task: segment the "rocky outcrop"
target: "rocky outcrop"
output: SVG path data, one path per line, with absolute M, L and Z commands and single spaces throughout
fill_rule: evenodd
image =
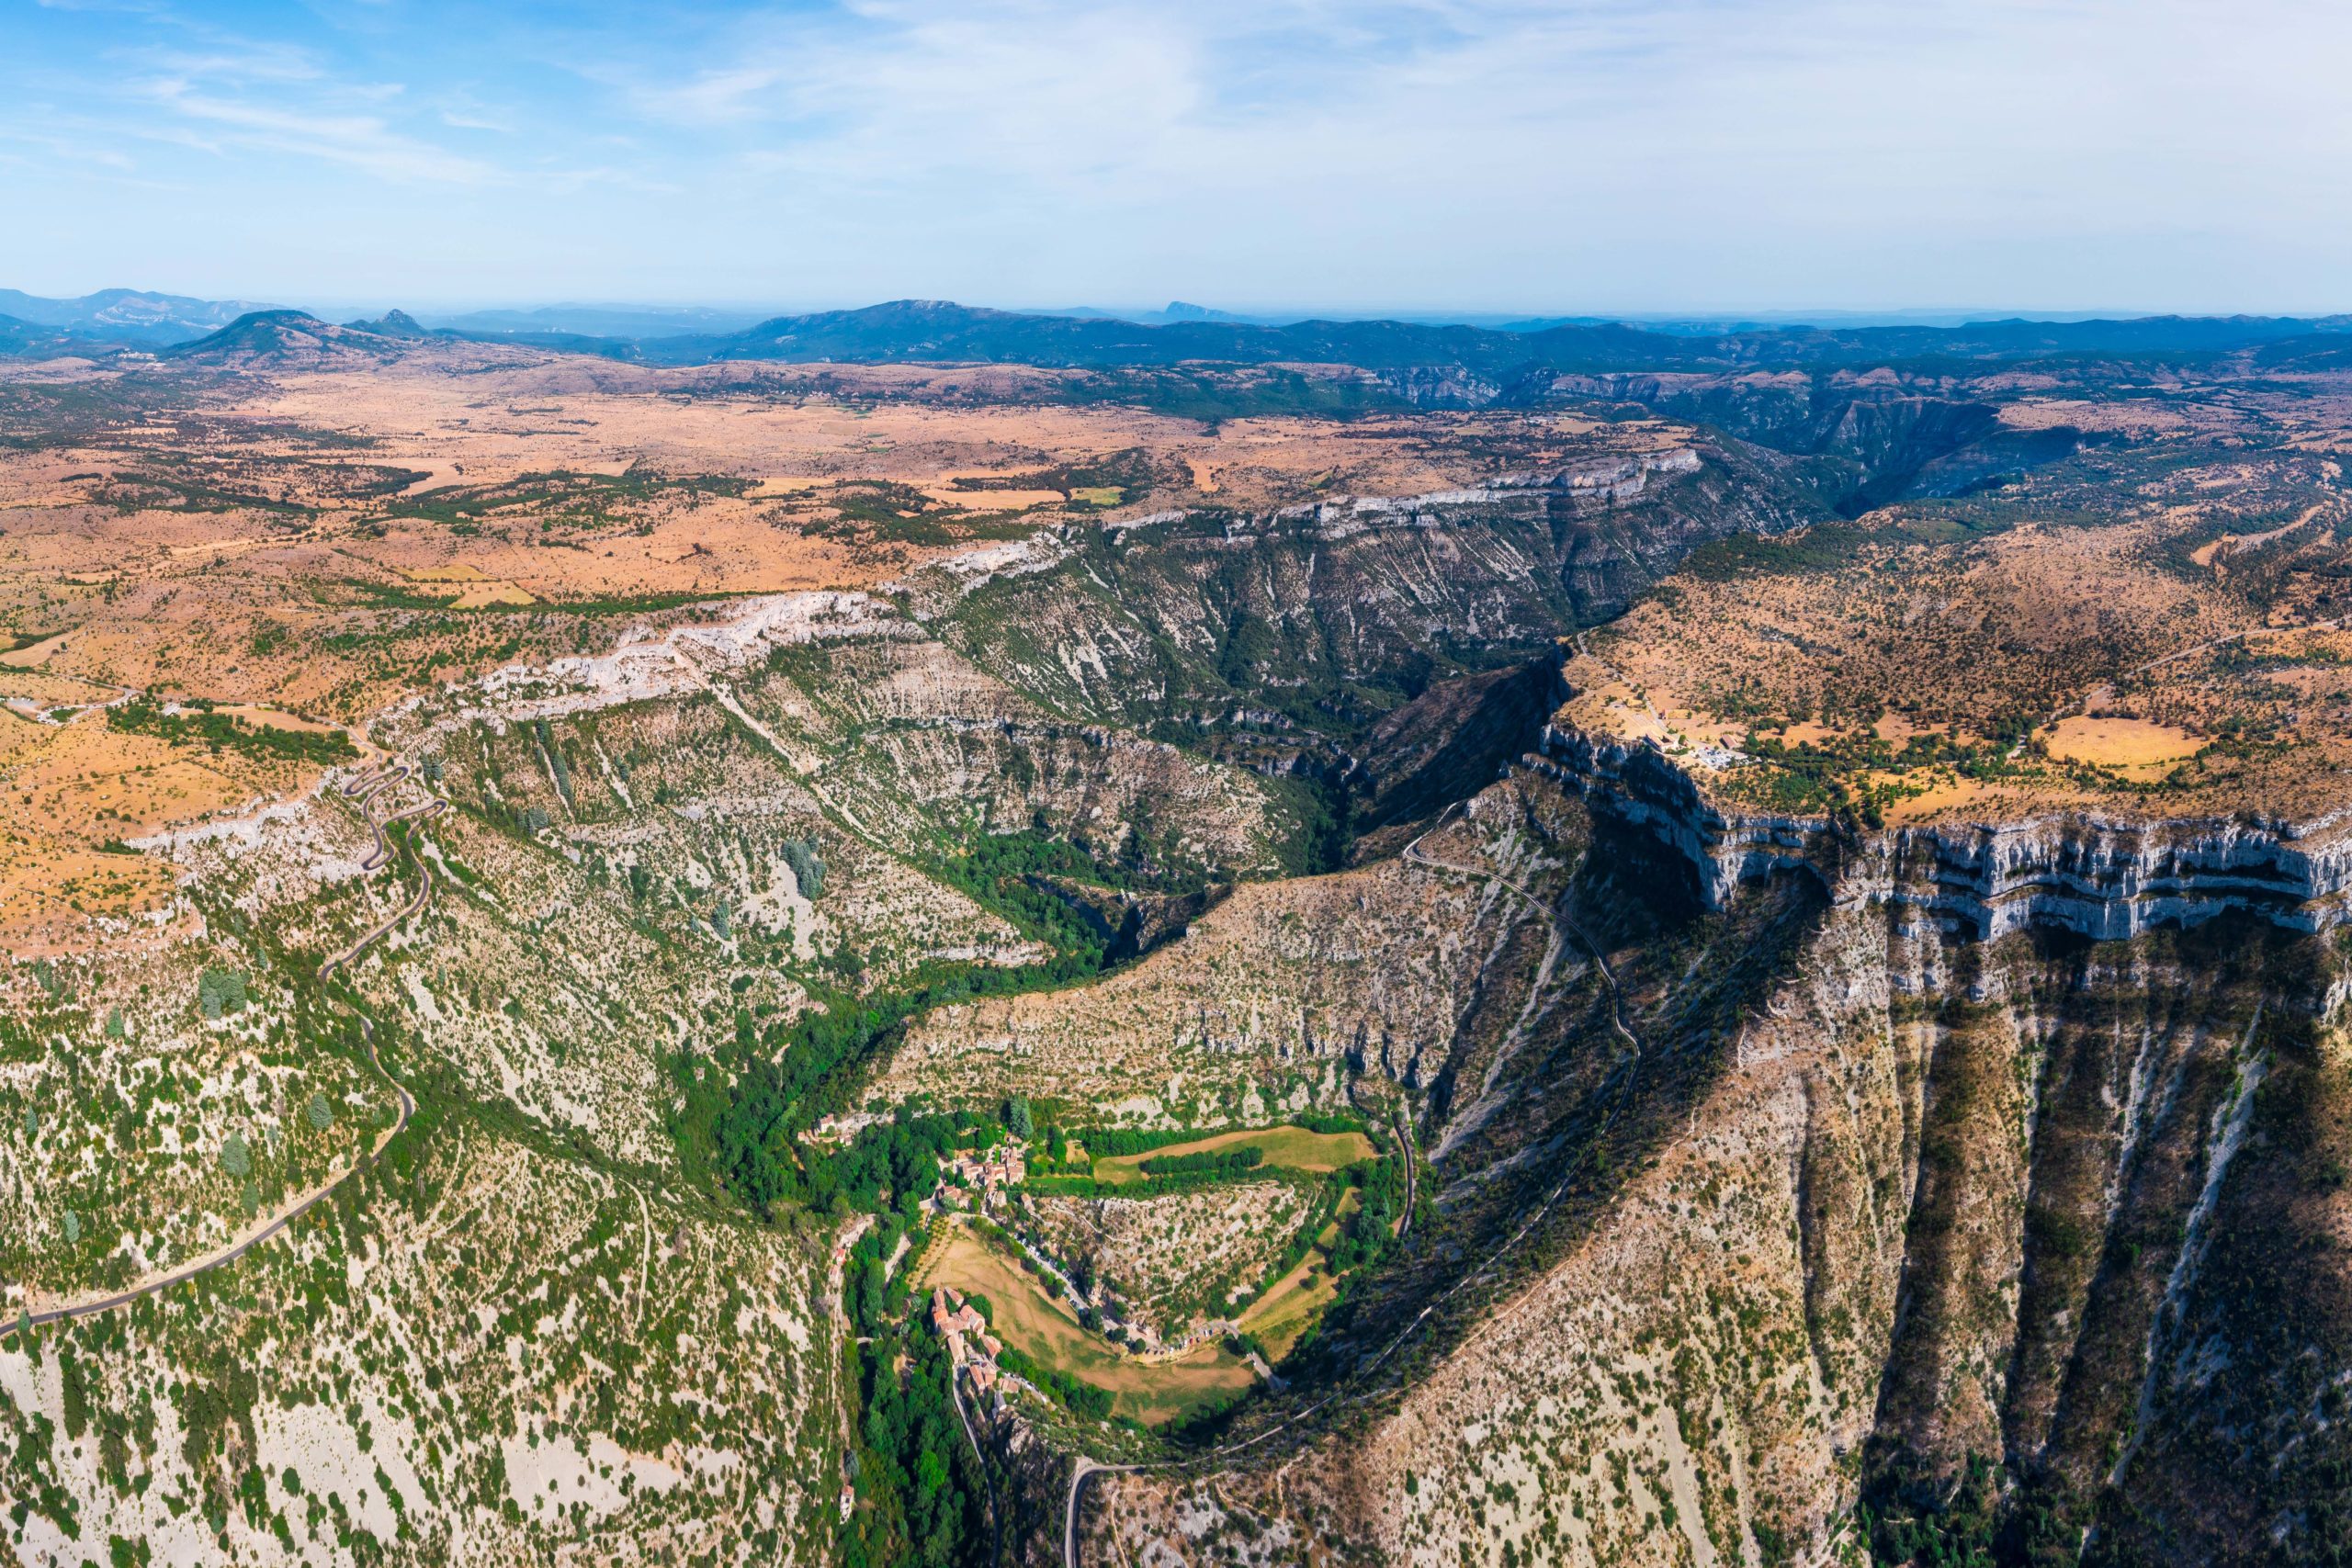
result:
M 2029 822 L 1911 829 L 1892 835 L 1894 861 L 1891 895 L 1981 939 L 1996 938 L 2034 924 L 2054 925 L 2101 941 L 2126 939 L 2160 927 L 2197 925 L 2231 910 L 2246 910 L 2290 930 L 2316 932 L 2344 922 L 2352 893 L 2352 850 L 2331 821 L 2307 825 L 2217 820 L 2115 822 L 2090 816 L 2055 815 Z
M 1880 897 L 1826 900 L 1792 946 L 1739 934 L 1773 890 L 1740 883 L 1724 911 L 1610 953 L 1645 1063 L 1640 1088 L 1597 1087 L 1621 1111 L 1602 1140 L 1647 1123 L 1621 1176 L 1582 1221 L 1508 1204 L 1470 1241 L 1453 1156 L 1436 1157 L 1442 1204 L 1415 1258 L 1429 1282 L 1382 1322 L 1450 1308 L 1449 1248 L 1485 1263 L 1459 1290 L 1509 1269 L 1514 1245 L 1545 1256 L 1385 1400 L 1343 1379 L 1333 1395 L 1340 1428 L 1276 1481 L 1245 1465 L 1217 1478 L 1227 1503 L 1299 1533 L 1343 1517 L 1378 1562 L 1827 1562 L 1860 1534 L 1879 1561 L 2242 1561 L 2241 1543 L 2267 1540 L 2290 1561 L 2323 1551 L 2347 1514 L 2338 1413 L 2352 1343 L 2352 1301 L 2339 1280 L 2345 1043 L 2326 1020 L 2343 963 L 2323 943 L 2245 911 L 2108 943 L 2042 925 L 1988 942 L 1956 940 Z M 1105 1485 L 1087 1560 L 1209 1561 L 1185 1536 L 1182 1485 L 1126 1476 Z M 1753 951 L 1779 977 L 1720 1035 L 1688 1007 Z M 1608 1018 L 1561 1009 L 1519 1049 L 1567 1066 L 1608 1053 Z M 1538 1195 L 1560 1179 L 1587 1134 L 1526 1142 Z M 1892 888 L 1898 848 L 1856 851 L 1843 886 Z M 1538 1100 L 1559 1069 L 1549 1066 L 1520 1092 Z
M 1502 393 L 1502 384 L 1487 376 L 1457 365 L 1393 368 L 1375 373 L 1371 378 L 1385 390 L 1416 408 L 1483 408 L 1494 402 Z
M 1581 795 L 1596 816 L 1653 837 L 1687 865 L 1702 905 L 1721 908 L 1739 886 L 1781 869 L 1815 866 L 1815 846 L 1829 833 L 1826 818 L 1726 812 L 1710 803 L 1689 773 L 1655 747 L 1547 725 L 1528 763 Z
M 1445 510 L 1468 506 L 1527 504 L 1562 496 L 1598 506 L 1630 502 L 1645 494 L 1652 475 L 1675 476 L 1699 472 L 1703 464 L 1697 449 L 1682 447 L 1661 452 L 1642 454 L 1584 468 L 1501 475 L 1483 485 L 1404 496 L 1361 496 L 1288 507 L 1275 514 L 1277 520 L 1310 520 L 1322 527 L 1324 538 L 1346 537 L 1374 519 L 1401 517 L 1433 517 Z
M 1934 374 L 1900 375 L 1883 369 L 1862 377 L 1844 371 L 1571 374 L 1538 378 L 1514 390 L 1514 400 L 1537 403 L 1566 399 L 1634 403 L 1668 417 L 1705 424 L 1745 441 L 1805 459 L 1798 472 L 1835 510 L 1850 516 L 1905 495 L 1948 495 L 2064 457 L 2080 448 L 2086 437 L 2070 426 L 2019 430 L 2002 423 L 1996 399 L 1966 396 L 1967 387 Z

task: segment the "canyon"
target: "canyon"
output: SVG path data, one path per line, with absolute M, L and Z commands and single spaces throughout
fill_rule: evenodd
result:
M 1627 365 L 1341 361 L 1295 372 L 1315 387 L 1385 385 L 1374 406 L 1283 408 L 1284 362 L 653 363 L 272 314 L 164 355 L 0 361 L 0 783 L 16 799 L 0 853 L 0 1359 L 2 1540 L 24 1561 L 1059 1562 L 2131 1562 L 2331 1560 L 2346 1537 L 2347 803 L 2352 730 L 2343 375 L 2275 345 L 1854 359 L 1797 333 Z

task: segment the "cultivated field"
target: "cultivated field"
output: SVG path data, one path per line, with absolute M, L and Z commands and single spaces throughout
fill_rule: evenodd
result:
M 1236 1131 L 1159 1147 L 1140 1155 L 1096 1157 L 1091 1168 L 1095 1180 L 1117 1184 L 1144 1180 L 1143 1163 L 1148 1160 L 1223 1151 L 1246 1146 L 1260 1150 L 1263 1167 L 1321 1174 L 1374 1156 L 1377 1151 L 1361 1132 L 1318 1134 L 1295 1126 L 1280 1126 L 1256 1131 Z
M 1256 1375 L 1216 1343 L 1204 1344 L 1175 1357 L 1148 1359 L 1120 1354 L 1083 1329 L 1065 1303 L 1047 1295 L 1033 1277 L 959 1224 L 945 1246 L 938 1249 L 918 1285 L 945 1284 L 989 1298 L 994 1333 L 1037 1361 L 1114 1393 L 1114 1412 L 1150 1425 L 1164 1424 L 1252 1385 Z

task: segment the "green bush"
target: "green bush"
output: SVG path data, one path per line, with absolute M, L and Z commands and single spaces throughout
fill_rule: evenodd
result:
M 198 995 L 202 1016 L 209 1021 L 243 1010 L 248 1000 L 245 983 L 241 975 L 214 965 L 206 969 L 199 978 Z
M 198 702 L 187 704 L 182 712 L 168 715 L 153 698 L 138 696 L 107 710 L 110 728 L 152 735 L 169 741 L 200 744 L 215 751 L 231 750 L 263 759 L 331 763 L 353 761 L 358 753 L 344 731 L 297 729 L 254 725 L 234 716 L 211 711 L 209 704 Z
M 811 901 L 821 896 L 827 869 L 814 838 L 787 840 L 781 847 L 781 852 L 793 872 L 799 893 Z
M 997 1359 L 1001 1370 L 1024 1380 L 1058 1401 L 1076 1414 L 1099 1419 L 1108 1417 L 1115 1397 L 1112 1392 L 1079 1379 L 1070 1374 L 1038 1363 L 1012 1346 L 1005 1346 Z

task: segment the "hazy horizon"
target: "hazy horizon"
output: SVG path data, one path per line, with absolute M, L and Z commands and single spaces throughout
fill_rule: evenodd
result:
M 1453 0 L 1340 8 L 1307 1 L 1162 8 L 1014 0 L 948 10 L 899 4 L 505 6 L 492 15 L 427 3 L 177 6 L 169 0 L 47 0 L 14 11 L 0 63 L 0 190 L 11 210 L 0 274 L 27 292 L 67 296 L 119 284 L 211 298 L 370 300 L 435 310 L 595 299 L 793 310 L 930 297 L 1033 310 L 1182 299 L 1248 314 L 1716 317 L 1841 313 L 2314 314 L 2340 309 L 2352 261 L 2352 118 L 2340 113 L 2333 63 L 2352 52 L 2352 13 L 2285 0 L 2216 11 L 2187 3 L 1921 4 Z
M 1459 310 L 1429 305 L 1359 308 L 1305 305 L 1250 307 L 1177 298 L 1156 305 L 1081 301 L 1046 305 L 977 299 L 942 299 L 956 306 L 1034 315 L 1092 314 L 1132 321 L 1156 316 L 1183 305 L 1258 324 L 1315 321 L 1390 321 L 1497 326 L 1521 322 L 1588 320 L 1634 325 L 1905 326 L 1953 327 L 2005 320 L 2064 322 L 2154 317 L 2336 319 L 2352 310 L 2138 311 L 2130 309 L 1919 306 L 1880 310 L 1787 308 L 1593 310 L 1567 308 Z M 176 288 L 118 283 L 59 293 L 19 292 L 59 302 L 87 299 L 117 290 L 216 303 L 233 302 L 256 310 L 294 310 L 334 321 L 375 318 L 398 310 L 430 323 L 475 316 L 602 312 L 686 316 L 696 313 L 756 321 L 794 315 L 854 310 L 931 297 L 918 296 L 827 302 L 720 299 L 519 298 L 412 298 L 336 299 L 300 293 L 283 298 L 264 298 L 252 289 L 209 295 Z M 0 280 L 0 292 L 17 288 Z

